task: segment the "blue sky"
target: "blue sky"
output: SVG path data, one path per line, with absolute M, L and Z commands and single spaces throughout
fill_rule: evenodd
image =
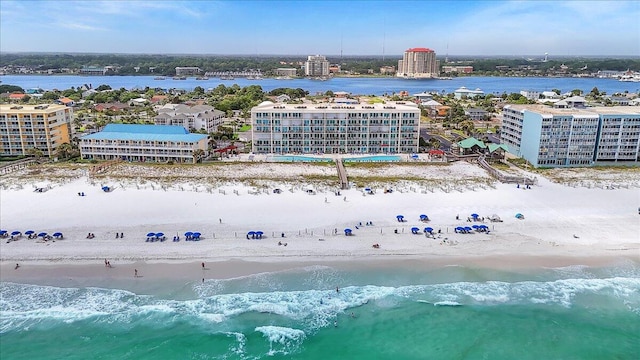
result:
M 430 47 L 440 55 L 541 55 L 548 52 L 551 56 L 598 55 L 640 56 L 640 1 L 352 1 L 208 1 L 204 0 L 194 1 L 71 1 L 0 0 L 0 52 L 72 52 L 186 54 L 234 54 L 263 55 L 278 54 L 301 55 L 315 54 L 338 55 L 342 49 L 343 55 L 399 55 L 409 47 Z

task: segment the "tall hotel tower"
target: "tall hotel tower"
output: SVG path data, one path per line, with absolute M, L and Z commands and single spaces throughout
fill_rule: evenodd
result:
M 439 64 L 436 58 L 436 54 L 433 50 L 426 48 L 412 48 L 405 51 L 404 54 L 403 59 L 398 61 L 398 67 L 397 76 L 399 77 L 419 79 L 428 78 L 435 78 L 439 76 Z

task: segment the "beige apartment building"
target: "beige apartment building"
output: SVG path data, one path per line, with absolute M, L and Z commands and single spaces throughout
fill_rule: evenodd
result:
M 0 109 L 0 156 L 14 156 L 27 155 L 29 149 L 39 149 L 47 156 L 54 156 L 56 148 L 60 145 L 71 141 L 71 123 L 73 116 L 72 108 L 62 105 L 51 104 L 35 105 L 21 105 L 1 104 Z

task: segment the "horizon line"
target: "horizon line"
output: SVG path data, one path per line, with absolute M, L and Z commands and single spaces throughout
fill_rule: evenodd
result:
M 0 54 L 19 54 L 66 55 L 114 55 L 137 56 L 145 55 L 150 56 L 223 56 L 230 57 L 234 56 L 239 57 L 305 57 L 310 55 L 292 54 L 233 54 L 211 53 L 155 53 L 151 52 L 147 53 L 107 52 L 93 52 L 71 51 L 4 51 L 0 50 Z M 495 55 L 467 54 L 447 54 L 441 56 L 456 57 L 488 57 L 503 58 L 526 57 L 534 57 L 538 56 L 544 58 L 545 54 L 499 54 Z M 640 61 L 640 56 L 634 55 L 591 55 L 578 54 L 574 55 L 563 55 L 551 56 L 557 59 L 566 58 L 592 57 L 593 58 L 636 58 Z M 352 57 L 382 57 L 395 56 L 402 57 L 404 54 L 355 54 L 351 55 L 329 54 L 322 56 L 329 57 L 341 57 L 345 58 Z M 315 56 L 320 54 L 311 54 Z

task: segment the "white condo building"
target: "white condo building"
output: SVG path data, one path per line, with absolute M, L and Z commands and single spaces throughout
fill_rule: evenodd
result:
M 308 59 L 305 63 L 305 76 L 329 76 L 329 61 L 327 61 L 326 57 L 321 55 L 309 56 L 308 55 Z
M 154 117 L 154 125 L 176 125 L 181 126 L 190 130 L 204 130 L 208 133 L 217 132 L 218 126 L 222 124 L 225 118 L 225 113 L 219 110 L 214 109 L 214 107 L 207 105 L 188 106 L 183 104 L 167 104 L 158 109 L 158 115 Z
M 536 167 L 583 166 L 614 163 L 638 163 L 640 159 L 640 107 L 621 106 L 611 107 L 573 108 L 562 109 L 541 105 L 506 105 L 503 110 L 503 121 L 501 133 L 502 142 L 509 148 L 509 152 L 522 157 Z
M 435 78 L 439 76 L 439 63 L 436 59 L 436 52 L 427 48 L 410 48 L 404 52 L 403 59 L 398 61 L 398 67 L 397 76 L 400 77 L 417 79 L 426 78 Z
M 182 126 L 127 124 L 107 124 L 102 131 L 82 137 L 80 141 L 80 150 L 82 159 L 107 160 L 121 159 L 126 161 L 143 162 L 164 162 L 171 161 L 183 163 L 193 161 L 195 150 L 202 150 L 202 156 L 207 156 L 208 142 L 208 136 L 203 134 L 196 134 L 190 133 Z
M 258 153 L 274 153 L 278 154 L 295 153 L 325 153 L 334 154 L 357 153 L 413 153 L 418 151 L 420 111 L 415 104 L 402 102 L 382 104 L 276 104 L 266 101 L 251 110 L 252 124 L 253 152 Z

